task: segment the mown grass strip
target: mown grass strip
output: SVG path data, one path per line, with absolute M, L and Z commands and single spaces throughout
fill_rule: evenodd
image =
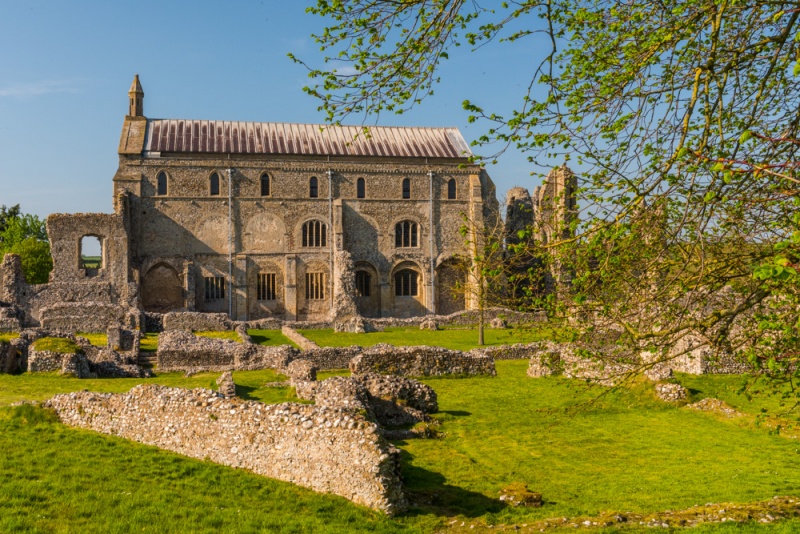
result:
M 356 345 L 367 347 L 382 343 L 386 343 L 398 346 L 408 346 L 423 345 L 443 347 L 449 349 L 466 351 L 479 347 L 477 329 L 449 329 L 433 331 L 421 330 L 417 327 L 388 327 L 383 331 L 357 334 L 341 332 L 336 332 L 332 329 L 299 330 L 301 334 L 323 347 L 340 347 Z M 520 327 L 505 329 L 485 329 L 485 347 L 493 347 L 553 339 L 562 339 L 570 336 L 568 332 L 541 325 L 534 325 L 530 327 Z
M 280 330 L 251 329 L 246 332 L 252 337 L 254 343 L 266 346 L 274 346 L 289 345 L 298 348 L 296 344 L 283 335 Z

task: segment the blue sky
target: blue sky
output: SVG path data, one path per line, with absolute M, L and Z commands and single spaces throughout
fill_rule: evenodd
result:
M 2 0 L 0 7 L 0 141 L 0 205 L 21 204 L 23 211 L 43 216 L 56 212 L 111 212 L 112 179 L 117 167 L 117 147 L 131 79 L 138 72 L 145 92 L 145 115 L 154 118 L 171 118 L 319 123 L 325 120 L 316 100 L 301 91 L 309 81 L 305 69 L 286 57 L 290 51 L 312 63 L 319 63 L 320 53 L 310 35 L 324 26 L 324 19 L 304 13 L 309 1 L 157 1 L 117 2 L 110 1 Z M 523 95 L 539 52 L 535 39 L 510 46 L 486 46 L 471 54 L 465 47 L 453 53 L 441 70 L 442 81 L 435 95 L 411 112 L 401 116 L 382 114 L 379 125 L 457 126 L 469 142 L 483 134 L 485 125 L 468 123 L 460 102 L 468 98 L 489 109 L 507 112 Z M 544 171 L 529 164 L 521 154 L 512 150 L 502 155 L 499 164 L 486 167 L 502 198 L 511 186 L 522 185 L 531 189 L 540 182 L 529 173 Z M 489 153 L 491 149 L 473 148 L 478 153 Z

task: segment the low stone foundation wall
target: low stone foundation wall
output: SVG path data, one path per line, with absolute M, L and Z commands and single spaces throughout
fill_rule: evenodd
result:
M 363 350 L 360 355 L 350 360 L 350 371 L 354 374 L 362 374 L 373 373 L 415 377 L 449 375 L 496 375 L 494 361 L 491 357 L 466 353 L 437 347 L 420 346 L 408 347 L 398 347 L 382 344 Z
M 176 370 L 187 371 L 207 370 L 211 371 L 273 369 L 282 369 L 300 352 L 290 346 L 266 347 L 250 343 L 202 337 L 182 330 L 164 331 L 159 335 L 157 357 L 158 368 L 163 371 L 172 371 Z
M 65 354 L 48 351 L 40 351 L 30 348 L 29 350 L 27 364 L 27 372 L 50 372 L 61 371 L 64 358 L 66 357 L 70 358 L 74 356 L 73 354 Z
M 42 328 L 55 332 L 71 333 L 78 332 L 105 332 L 108 327 L 114 325 L 121 325 L 127 328 L 139 328 L 141 324 L 141 313 L 138 309 L 101 302 L 63 302 L 53 304 L 47 307 L 43 307 L 39 312 L 39 319 Z
M 359 346 L 352 346 L 348 347 L 320 347 L 313 349 L 304 351 L 297 357 L 309 360 L 315 364 L 318 369 L 323 369 L 327 370 L 334 369 L 347 369 L 352 359 L 362 353 L 364 349 Z
M 711 348 L 699 335 L 689 334 L 680 339 L 671 349 L 664 363 L 675 371 L 693 374 L 739 374 L 751 372 L 753 368 L 748 362 L 739 360 L 730 354 L 720 353 Z
M 506 360 L 529 359 L 532 355 L 537 353 L 540 349 L 541 342 L 533 342 L 535 343 L 507 345 L 497 347 L 479 348 L 471 350 L 468 354 L 476 356 L 485 356 L 490 357 L 495 360 Z
M 318 345 L 305 337 L 292 327 L 288 325 L 283 325 L 281 329 L 282 334 L 296 344 L 303 350 L 310 350 L 319 349 Z
M 90 429 L 167 449 L 195 458 L 207 458 L 219 464 L 248 469 L 258 474 L 297 484 L 319 492 L 334 493 L 362 505 L 391 514 L 404 509 L 405 503 L 399 472 L 399 452 L 381 437 L 377 426 L 359 415 L 347 410 L 289 403 L 274 405 L 224 398 L 215 392 L 203 389 L 186 390 L 153 385 L 141 385 L 126 394 L 102 394 L 82 392 L 55 396 L 45 404 L 54 409 L 64 424 Z
M 190 331 L 218 331 L 229 330 L 233 328 L 233 323 L 225 313 L 182 312 L 168 312 L 163 317 L 163 331 L 177 330 Z

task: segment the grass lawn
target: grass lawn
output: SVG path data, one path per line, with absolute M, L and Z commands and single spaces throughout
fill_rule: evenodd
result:
M 232 341 L 241 342 L 242 341 L 240 337 L 237 332 L 232 330 L 226 331 L 198 331 L 192 332 L 197 336 L 218 339 L 230 340 Z
M 359 334 L 336 332 L 331 329 L 299 330 L 303 336 L 323 347 L 335 347 L 357 345 L 367 347 L 382 343 L 386 343 L 398 346 L 412 346 L 419 345 L 438 346 L 450 349 L 466 351 L 478 347 L 478 329 L 449 329 L 433 331 L 421 330 L 417 327 L 388 327 L 384 331 Z M 557 339 L 566 335 L 557 333 L 551 328 L 540 324 L 529 327 L 520 327 L 505 329 L 485 329 L 485 346 L 489 347 L 539 341 L 547 339 Z
M 271 330 L 251 329 L 246 331 L 251 337 L 254 343 L 266 346 L 271 346 L 290 345 L 296 348 L 298 346 L 282 334 L 280 330 Z
M 498 378 L 426 378 L 439 396 L 442 439 L 397 441 L 403 452 L 403 474 L 412 508 L 400 518 L 387 519 L 336 497 L 324 496 L 240 471 L 190 459 L 112 437 L 68 428 L 43 418 L 42 412 L 21 413 L 27 408 L 3 408 L 0 414 L 0 491 L 0 531 L 111 532 L 284 532 L 429 531 L 472 525 L 524 524 L 541 518 L 590 516 L 605 511 L 650 512 L 681 509 L 712 502 L 753 502 L 779 495 L 800 495 L 799 443 L 740 420 L 724 420 L 655 401 L 649 385 L 641 384 L 596 398 L 601 389 L 589 389 L 580 382 L 561 378 L 528 379 L 525 375 L 526 361 L 498 361 Z M 148 379 L 111 379 L 83 380 L 47 375 L 0 375 L 0 406 L 24 398 L 44 399 L 57 392 L 87 388 L 99 391 L 124 391 L 136 383 L 152 382 L 185 387 L 209 387 L 220 373 L 204 373 L 185 378 L 179 372 Z M 738 410 L 755 413 L 778 400 L 770 397 L 755 403 L 734 396 L 741 377 L 690 377 L 681 374 L 676 379 L 691 387 L 695 399 L 724 393 Z M 293 399 L 291 388 L 264 388 L 263 383 L 282 379 L 270 371 L 234 372 L 238 395 L 270 403 Z M 506 508 L 497 499 L 499 490 L 517 481 L 543 494 L 545 506 L 532 509 Z M 790 521 L 775 525 L 711 525 L 690 532 L 798 532 L 800 521 Z M 595 400 L 578 411 L 564 410 Z
M 106 333 L 95 333 L 79 332 L 75 334 L 88 340 L 93 346 L 98 347 L 106 347 L 108 343 L 108 337 Z
M 79 346 L 68 338 L 49 337 L 43 337 L 33 342 L 33 348 L 37 351 L 51 351 L 61 353 L 75 354 L 81 350 Z
M 158 333 L 145 333 L 140 339 L 140 350 L 146 352 L 153 352 L 157 351 L 158 345 Z
M 17 332 L 0 332 L 0 343 L 7 342 L 8 342 L 19 337 L 19 333 Z

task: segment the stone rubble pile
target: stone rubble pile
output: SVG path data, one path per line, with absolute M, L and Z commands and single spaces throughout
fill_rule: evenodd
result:
M 207 458 L 220 464 L 247 469 L 262 475 L 294 483 L 317 491 L 337 494 L 359 504 L 390 514 L 403 510 L 406 505 L 399 472 L 399 452 L 382 437 L 377 425 L 351 410 L 292 403 L 270 405 L 233 398 L 229 400 L 216 392 L 203 389 L 186 390 L 152 385 L 139 385 L 126 394 L 99 394 L 85 391 L 55 396 L 44 405 L 56 411 L 63 423 L 130 439 L 201 459 Z
M 236 397 L 236 386 L 230 371 L 226 371 L 217 379 L 216 383 L 218 387 L 218 392 L 224 397 L 229 398 Z
M 415 380 L 401 377 L 380 375 L 370 373 L 348 377 L 332 377 L 321 382 L 305 381 L 293 381 L 298 397 L 314 401 L 316 405 L 354 410 L 366 414 L 368 418 L 376 421 L 383 427 L 394 427 L 431 421 L 427 414 L 438 411 L 438 402 L 436 393 L 432 388 Z
M 687 399 L 688 395 L 686 388 L 679 384 L 667 383 L 660 383 L 655 385 L 656 396 L 660 399 L 667 402 L 679 402 Z

